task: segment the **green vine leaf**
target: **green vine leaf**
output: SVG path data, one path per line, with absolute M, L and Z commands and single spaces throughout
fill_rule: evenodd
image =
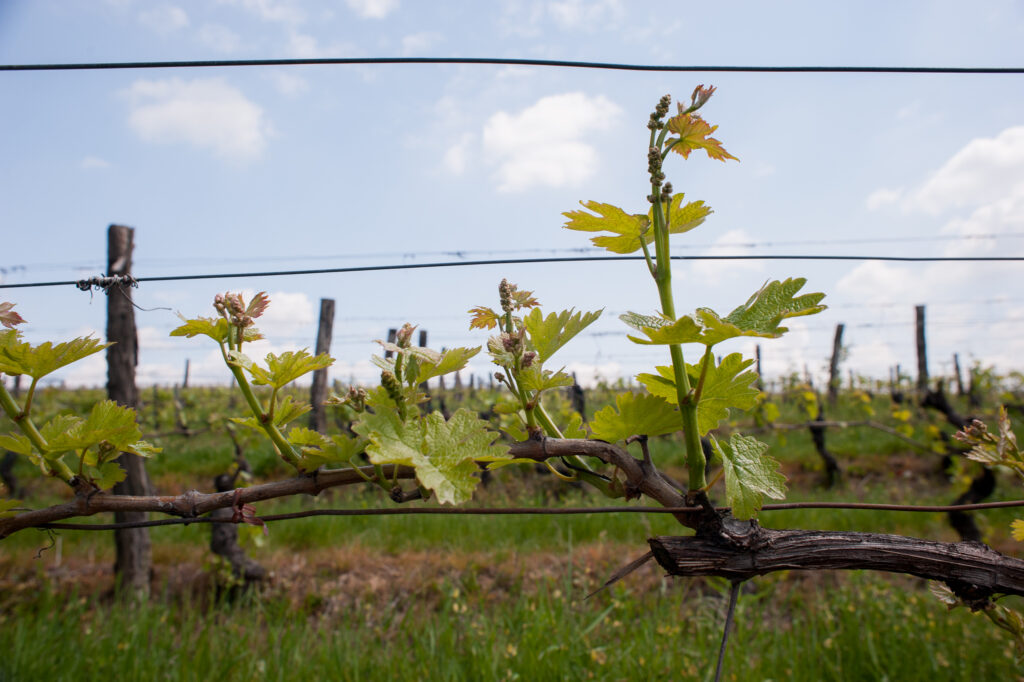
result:
M 170 332 L 170 336 L 181 336 L 192 338 L 198 335 L 205 335 L 220 343 L 227 341 L 229 329 L 229 322 L 223 318 L 215 318 L 201 317 L 190 319 L 186 318 L 179 313 L 179 318 L 185 323 Z
M 598 319 L 602 313 L 604 309 L 586 313 L 570 310 L 550 314 L 545 317 L 539 308 L 535 308 L 523 318 L 523 324 L 527 331 L 532 348 L 537 352 L 540 363 L 544 363 L 581 331 Z
M 785 478 L 779 471 L 779 463 L 766 454 L 769 446 L 753 438 L 733 434 L 728 442 L 720 442 L 712 437 L 712 445 L 721 457 L 725 474 L 726 496 L 734 517 L 743 520 L 754 518 L 762 506 L 764 496 L 776 499 L 784 499 L 786 491 Z
M 0 449 L 8 450 L 28 457 L 38 464 L 39 456 L 34 452 L 31 442 L 27 437 L 20 433 L 9 433 L 0 435 Z
M 0 349 L 0 372 L 12 375 L 24 374 L 38 380 L 56 370 L 103 350 L 113 344 L 102 342 L 92 337 L 82 337 L 54 345 L 50 342 L 45 342 L 37 346 L 24 342 L 13 340 L 12 332 L 6 332 L 7 339 Z
M 507 445 L 492 445 L 499 435 L 488 430 L 485 423 L 467 409 L 458 409 L 446 423 L 441 413 L 431 413 L 425 419 L 425 441 L 428 452 L 429 466 L 417 466 L 417 479 L 427 488 L 433 491 L 441 503 L 458 504 L 469 500 L 479 480 L 476 475 L 478 468 L 475 462 L 486 462 L 490 463 L 509 458 Z
M 308 412 L 312 409 L 310 405 L 293 400 L 292 396 L 285 396 L 279 403 L 275 409 L 273 420 L 273 424 L 279 428 L 281 428 Z M 256 430 L 262 430 L 261 423 L 253 416 L 242 418 L 231 418 L 232 422 L 249 427 Z
M 669 234 L 679 234 L 687 232 L 701 225 L 709 215 L 714 211 L 702 201 L 689 202 L 685 205 L 681 204 L 684 198 L 684 193 L 673 194 L 668 210 L 667 223 Z M 653 206 L 649 213 L 649 219 L 653 222 Z M 653 240 L 653 232 L 648 240 L 648 244 Z
M 256 364 L 246 354 L 233 350 L 228 352 L 228 359 L 230 363 L 240 367 L 249 373 L 253 378 L 253 383 L 259 385 L 269 385 L 278 390 L 298 378 L 310 372 L 330 366 L 335 361 L 328 354 L 312 355 L 304 349 L 296 352 L 290 351 L 279 354 L 269 353 L 265 358 L 267 365 L 265 369 Z
M 650 219 L 644 215 L 631 215 L 614 205 L 592 201 L 580 202 L 583 207 L 592 213 L 577 210 L 563 213 L 569 220 L 563 228 L 580 231 L 595 232 L 608 231 L 618 236 L 603 235 L 591 238 L 593 244 L 614 253 L 625 254 L 632 253 L 640 249 L 643 243 L 650 243 L 653 239 L 653 232 L 650 227 Z
M 744 371 L 753 364 L 753 360 L 745 359 L 738 352 L 725 356 L 719 365 L 709 364 L 697 410 L 698 430 L 702 436 L 718 426 L 720 422 L 729 418 L 730 409 L 749 410 L 756 405 L 758 393 L 755 383 L 758 376 L 754 371 Z M 659 366 L 657 375 L 643 373 L 636 377 L 652 395 L 661 397 L 673 404 L 679 403 L 673 374 L 672 367 Z M 701 373 L 700 365 L 687 364 L 686 368 L 692 386 L 696 387 Z
M 469 500 L 479 480 L 476 475 L 479 469 L 475 462 L 494 462 L 510 458 L 505 445 L 493 445 L 499 434 L 487 429 L 487 423 L 468 410 L 458 409 L 447 422 L 440 413 L 432 413 L 423 418 L 417 417 L 403 422 L 394 411 L 386 410 L 366 415 L 352 428 L 369 440 L 365 451 L 373 464 L 395 464 L 415 468 L 417 480 L 423 487 L 432 490 L 441 503 L 456 504 Z
M 435 359 L 420 358 L 418 365 L 418 373 L 415 383 L 420 384 L 430 379 L 464 369 L 470 360 L 480 352 L 480 346 L 472 348 L 461 347 L 445 350 Z
M 112 461 L 103 463 L 97 467 L 89 467 L 89 477 L 97 488 L 101 490 L 105 490 L 124 480 L 127 476 L 126 471 L 116 462 Z
M 355 438 L 345 435 L 335 435 L 328 437 L 314 430 L 303 427 L 294 427 L 288 433 L 287 440 L 296 447 L 301 456 L 300 463 L 301 470 L 308 472 L 314 471 L 321 466 L 332 463 L 346 463 L 355 456 L 364 451 L 367 440 L 361 437 Z
M 647 339 L 634 336 L 627 337 L 637 344 L 662 345 L 697 343 L 712 346 L 727 339 L 742 336 L 777 338 L 789 330 L 779 325 L 787 318 L 815 314 L 827 308 L 819 303 L 825 294 L 817 293 L 794 296 L 807 281 L 803 278 L 791 278 L 782 282 L 774 281 L 767 283 L 744 304 L 735 309 L 723 318 L 709 308 L 699 308 L 693 316 L 684 316 L 674 321 L 655 316 L 645 316 L 630 312 L 619 317 L 623 322 L 646 335 Z
M 18 513 L 13 510 L 21 505 L 21 501 L 13 499 L 0 499 L 0 519 L 14 517 Z
M 628 338 L 635 343 L 647 345 L 668 345 L 698 342 L 703 343 L 704 339 L 703 328 L 692 317 L 687 315 L 673 322 L 664 318 L 649 316 L 644 316 L 634 313 L 627 313 L 619 317 L 623 322 L 647 335 L 648 339 L 629 335 Z
M 680 414 L 677 408 L 661 397 L 643 393 L 623 393 L 616 396 L 615 406 L 608 405 L 597 412 L 591 423 L 593 437 L 611 443 L 624 440 L 632 435 L 645 435 L 651 437 L 679 431 L 681 427 Z
M 73 451 L 84 452 L 95 447 L 113 456 L 122 451 L 144 457 L 149 457 L 159 453 L 160 449 L 141 439 L 141 433 L 136 420 L 137 416 L 134 410 L 109 399 L 95 403 L 86 419 L 65 415 L 56 417 L 39 429 L 50 449 L 45 455 L 47 459 L 55 459 L 65 452 Z M 99 452 L 88 452 L 83 458 L 86 464 L 95 465 L 101 456 Z
M 585 439 L 589 436 L 585 427 L 584 427 L 582 415 L 575 411 L 572 412 L 566 425 L 562 430 L 563 437 L 567 439 Z
M 572 386 L 574 382 L 572 377 L 561 370 L 554 372 L 547 370 L 543 370 L 535 365 L 520 372 L 519 377 L 520 386 L 526 390 L 538 392 L 554 388 Z
M 726 339 L 738 336 L 752 336 L 777 338 L 789 330 L 779 324 L 788 318 L 815 314 L 825 310 L 826 306 L 819 304 L 824 297 L 824 293 L 813 293 L 800 296 L 794 296 L 806 283 L 806 278 L 789 278 L 784 281 L 773 281 L 766 284 L 748 299 L 746 303 L 736 308 L 723 319 L 708 308 L 699 309 L 697 313 L 705 327 L 705 344 L 712 345 Z
M 200 335 L 205 335 L 220 343 L 228 342 L 231 326 L 226 318 L 212 318 L 206 317 L 186 318 L 179 313 L 178 317 L 185 323 L 170 332 L 170 336 L 182 336 L 190 338 Z M 264 338 L 257 328 L 250 326 L 243 329 L 243 342 L 250 342 Z M 255 299 L 250 304 L 256 303 Z

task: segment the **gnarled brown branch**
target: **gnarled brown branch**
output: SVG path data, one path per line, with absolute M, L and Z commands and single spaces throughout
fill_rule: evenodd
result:
M 909 574 L 950 584 L 955 590 L 968 585 L 988 595 L 995 593 L 1024 595 L 1024 561 L 1004 555 L 980 543 L 968 542 L 944 543 L 895 535 L 855 532 L 831 532 L 807 530 L 773 530 L 756 528 L 752 536 L 739 543 L 732 543 L 716 537 L 656 537 L 649 540 L 652 551 L 659 564 L 672 576 L 719 576 L 735 580 L 743 580 L 780 570 L 871 570 Z
M 215 510 L 277 498 L 303 494 L 316 495 L 324 489 L 366 482 L 364 476 L 375 476 L 374 466 L 355 468 L 321 471 L 292 478 L 224 492 L 204 493 L 193 490 L 177 496 L 130 496 L 96 492 L 88 493 L 79 491 L 71 501 L 43 509 L 24 512 L 12 517 L 0 519 L 0 540 L 19 530 L 70 518 L 117 511 L 152 512 L 187 518 L 196 517 Z M 398 466 L 397 478 L 405 479 L 414 478 L 413 469 Z M 383 465 L 384 477 L 390 480 L 397 476 L 394 465 Z
M 375 467 L 368 467 L 325 470 L 288 479 L 251 486 L 235 491 L 204 493 L 193 490 L 177 496 L 140 496 L 114 495 L 80 487 L 71 501 L 43 509 L 24 512 L 12 517 L 0 519 L 0 540 L 17 531 L 71 518 L 118 511 L 151 512 L 187 518 L 197 517 L 215 510 L 277 498 L 306 494 L 315 495 L 325 489 L 366 482 L 364 476 L 373 478 Z M 687 503 L 683 496 L 655 472 L 645 473 L 640 462 L 623 450 L 602 441 L 578 439 L 545 439 L 512 444 L 513 456 L 541 461 L 551 458 L 579 455 L 595 457 L 622 470 L 629 485 L 665 506 L 684 507 Z M 416 475 L 410 467 L 398 467 L 397 478 L 410 479 Z M 384 478 L 390 480 L 396 477 L 396 466 L 383 465 Z M 676 518 L 690 518 L 684 514 L 678 514 Z

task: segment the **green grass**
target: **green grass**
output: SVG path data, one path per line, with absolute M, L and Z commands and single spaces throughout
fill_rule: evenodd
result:
M 0 681 L 28 679 L 314 679 L 373 680 L 415 677 L 434 680 L 707 679 L 719 642 L 725 585 L 717 582 L 652 580 L 635 575 L 587 602 L 580 598 L 617 566 L 645 551 L 645 538 L 683 531 L 669 516 L 623 514 L 575 516 L 457 516 L 324 517 L 272 523 L 268 544 L 249 553 L 272 568 L 309 557 L 304 593 L 280 579 L 259 598 L 211 605 L 209 595 L 176 587 L 144 606 L 129 608 L 111 602 L 89 581 L 58 582 L 54 547 L 37 561 L 31 557 L 51 540 L 42 531 L 21 531 L 0 544 L 0 564 L 11 577 L 0 598 Z M 760 579 L 741 599 L 725 680 L 904 680 L 1011 679 L 1016 670 L 1009 645 L 984 617 L 959 610 L 949 613 L 917 580 L 896 576 L 837 573 L 810 577 L 780 574 Z M 820 463 L 806 430 L 763 436 L 794 479 L 788 500 L 947 503 L 961 491 L 936 474 L 937 456 L 910 454 L 902 442 L 876 430 L 829 430 L 828 443 L 846 473 L 837 489 L 824 490 L 816 485 Z M 798 510 L 762 514 L 765 527 L 886 532 L 947 541 L 956 539 L 943 515 L 864 511 Z M 189 438 L 162 438 L 166 450 L 148 468 L 164 493 L 211 489 L 212 477 L 230 467 L 234 450 L 223 432 L 213 432 Z M 572 506 L 612 504 L 600 496 L 512 467 L 500 470 L 474 503 L 484 506 Z M 362 574 L 345 588 L 337 580 L 348 572 L 346 553 L 395 558 L 397 565 L 427 557 L 449 557 L 458 568 L 406 578 L 390 590 L 393 575 L 382 568 L 377 590 L 363 589 L 375 579 Z M 207 525 L 153 528 L 154 555 L 164 574 L 179 565 L 202 564 L 210 534 Z M 327 507 L 393 507 L 379 489 L 355 487 L 324 492 L 320 497 L 269 501 L 256 505 L 260 515 Z M 61 553 L 79 566 L 112 564 L 112 541 L 109 533 L 61 532 Z M 209 414 L 224 414 L 226 392 L 201 389 L 184 393 L 192 428 L 203 427 Z M 267 444 L 254 437 L 246 439 L 246 453 L 260 481 L 289 475 Z M 39 480 L 25 462 L 17 471 L 31 486 L 28 502 L 38 508 L 67 496 L 55 482 Z M 976 516 L 993 544 L 1005 544 L 1016 510 L 993 510 Z M 679 441 L 662 437 L 651 442 L 654 459 L 669 469 L 684 465 Z M 77 402 L 100 397 L 55 392 L 47 398 L 52 409 L 76 409 Z M 615 547 L 614 566 L 589 566 L 578 554 Z M 1004 476 L 994 499 L 1019 498 L 1020 484 Z M 828 418 L 862 419 L 859 406 L 842 402 Z M 780 421 L 804 421 L 796 401 L 782 401 Z M 157 427 L 170 428 L 175 414 L 162 402 Z M 885 422 L 889 399 L 881 395 L 871 405 Z M 894 469 L 899 458 L 919 463 L 912 469 Z M 495 566 L 519 565 L 494 578 Z M 565 561 L 536 571 L 553 556 Z
M 639 593 L 627 583 L 584 602 L 571 570 L 566 576 L 531 581 L 526 577 L 505 586 L 498 595 L 477 585 L 472 576 L 423 586 L 419 594 L 389 596 L 386 591 L 364 599 L 342 600 L 346 608 L 335 608 L 329 590 L 296 603 L 281 593 L 229 604 L 180 603 L 171 597 L 134 607 L 43 589 L 33 599 L 6 606 L 0 619 L 0 680 L 285 680 L 302 679 L 557 680 L 708 679 L 718 647 L 725 604 L 725 583 L 663 582 Z M 853 574 L 842 580 L 807 581 L 797 586 L 792 579 L 764 578 L 740 598 L 724 680 L 1011 680 L 1017 670 L 1011 648 L 982 617 L 960 610 L 950 613 L 915 582 L 897 579 L 897 589 L 881 577 Z

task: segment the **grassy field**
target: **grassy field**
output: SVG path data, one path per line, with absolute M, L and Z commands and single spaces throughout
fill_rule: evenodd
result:
M 680 533 L 679 525 L 666 515 L 597 514 L 584 516 L 462 517 L 429 516 L 321 518 L 273 523 L 263 547 L 250 546 L 250 554 L 273 572 L 272 580 L 258 590 L 229 600 L 215 586 L 226 571 L 210 558 L 208 526 L 154 528 L 155 596 L 148 604 L 131 606 L 113 600 L 113 546 L 109 533 L 23 531 L 3 541 L 0 552 L 0 680 L 183 679 L 311 679 L 552 680 L 708 679 L 719 644 L 727 594 L 725 581 L 667 579 L 652 563 L 591 599 L 583 599 L 621 565 L 645 552 L 647 536 Z M 852 572 L 825 574 L 775 574 L 744 585 L 724 679 L 745 680 L 954 680 L 1022 679 L 1010 642 L 981 615 L 947 610 L 919 579 Z M 830 431 L 828 443 L 846 472 L 837 488 L 822 490 L 820 464 L 805 431 L 766 436 L 791 481 L 790 500 L 944 503 L 959 495 L 963 480 L 950 481 L 939 469 L 939 456 L 911 452 L 903 442 L 875 430 Z M 231 465 L 233 448 L 221 431 L 188 438 L 164 437 L 165 452 L 149 468 L 161 493 L 210 488 L 211 478 Z M 941 514 L 800 510 L 763 514 L 764 526 L 888 532 L 942 540 L 957 540 Z M 482 506 L 593 505 L 608 501 L 528 470 L 500 470 L 474 503 Z M 377 488 L 327 491 L 319 497 L 261 503 L 261 515 L 307 508 L 393 506 Z M 978 518 L 990 543 L 1003 551 L 1020 554 L 1007 530 L 1014 511 L 1001 509 Z M 203 426 L 222 410 L 223 393 L 185 392 L 190 426 Z M 259 479 L 287 475 L 264 444 L 246 440 L 246 453 Z M 19 468 L 33 507 L 51 503 L 64 494 L 55 483 L 32 478 L 28 467 Z M 682 465 L 675 441 L 655 442 L 654 455 L 671 470 Z M 996 500 L 1020 497 L 1019 484 L 1001 477 Z M 161 402 L 155 429 L 170 429 L 174 410 Z M 835 418 L 860 418 L 864 407 L 851 404 L 837 408 Z M 784 420 L 799 420 L 798 405 L 780 401 Z M 68 406 L 87 397 L 63 394 L 52 397 Z M 888 399 L 875 398 L 875 411 L 885 415 Z

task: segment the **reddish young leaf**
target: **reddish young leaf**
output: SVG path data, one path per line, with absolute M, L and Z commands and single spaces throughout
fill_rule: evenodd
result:
M 681 113 L 667 122 L 668 130 L 679 135 L 678 141 L 671 149 L 687 158 L 692 150 L 699 149 L 704 149 L 710 158 L 724 161 L 728 159 L 739 160 L 724 149 L 720 141 L 710 136 L 718 127 L 709 124 L 696 114 L 689 114 Z

